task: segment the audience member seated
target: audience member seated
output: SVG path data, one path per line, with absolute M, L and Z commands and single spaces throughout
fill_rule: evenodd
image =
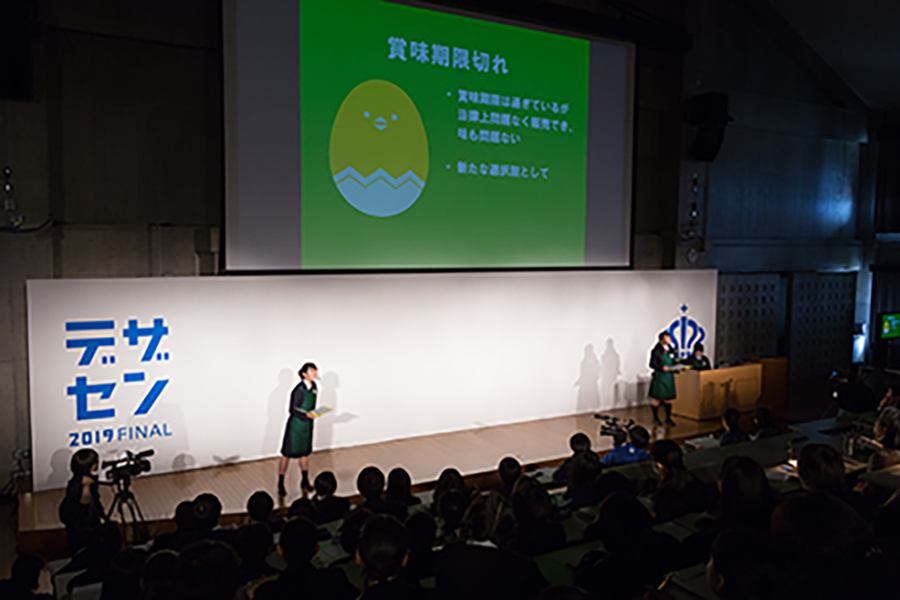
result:
M 563 525 L 557 520 L 553 504 L 549 494 L 543 486 L 531 477 L 520 477 L 511 498 L 518 525 L 515 537 L 515 542 L 512 549 L 528 556 L 537 556 L 557 549 L 565 545 L 566 537 Z
M 406 520 L 405 525 L 409 538 L 409 554 L 407 562 L 401 573 L 402 578 L 417 585 L 420 581 L 434 576 L 437 556 L 433 548 L 437 538 L 437 525 L 433 516 L 425 510 L 418 510 L 409 515 Z
M 747 530 L 735 529 L 720 534 L 713 543 L 710 557 L 707 567 L 707 579 L 710 588 L 716 595 L 724 600 L 770 600 L 774 598 L 783 580 L 780 565 L 776 559 L 774 549 L 768 538 L 760 533 Z
M 467 507 L 470 492 L 460 472 L 454 468 L 446 468 L 440 474 L 433 494 L 432 509 L 433 514 L 437 514 L 442 496 L 446 493 L 452 491 L 456 491 L 460 492 L 467 498 L 466 505 Z
M 273 533 L 265 522 L 257 522 L 242 526 L 238 531 L 234 548 L 241 560 L 241 579 L 247 591 L 251 592 L 262 583 L 276 574 L 276 570 L 268 564 L 267 559 L 273 549 L 274 543 Z M 252 597 L 252 592 L 247 594 Z
M 791 495 L 775 509 L 772 519 L 772 538 L 790 581 L 778 596 L 784 598 L 883 598 L 886 591 L 897 585 L 892 582 L 890 588 L 884 578 L 883 554 L 877 549 L 873 549 L 870 531 L 867 525 L 850 506 L 830 494 L 819 492 L 810 492 Z
M 633 488 L 632 484 L 623 473 L 617 470 L 612 470 L 601 473 L 595 480 L 594 485 L 595 495 L 598 503 L 602 502 L 610 495 L 615 492 L 622 492 L 631 495 L 633 494 Z
M 719 439 L 719 446 L 726 446 L 750 441 L 749 436 L 740 429 L 740 414 L 735 408 L 727 408 L 723 414 L 722 419 L 722 424 L 725 429 L 725 431 Z
M 847 381 L 839 385 L 833 393 L 833 397 L 838 407 L 838 416 L 856 417 L 863 413 L 876 410 L 877 402 L 873 392 L 863 380 L 863 370 L 858 366 L 854 365 L 851 370 Z
M 770 409 L 763 407 L 758 407 L 754 416 L 754 420 L 757 430 L 752 439 L 759 440 L 781 435 L 781 430 L 778 426 Z
M 197 496 L 192 503 L 192 508 L 193 518 L 200 532 L 204 535 L 209 535 L 218 525 L 222 510 L 222 505 L 220 500 L 214 494 L 208 493 L 204 493 Z
M 569 444 L 572 451 L 572 457 L 568 458 L 553 472 L 552 476 L 553 480 L 559 483 L 568 483 L 571 477 L 573 466 L 573 460 L 575 456 L 582 452 L 587 452 L 591 450 L 591 442 L 589 437 L 585 433 L 578 432 L 570 437 Z
M 356 553 L 360 533 L 365 524 L 375 515 L 371 511 L 358 505 L 357 507 L 348 512 L 343 521 L 339 530 L 339 540 L 341 547 L 350 558 L 345 557 L 335 560 L 331 565 L 338 565 L 343 564 L 354 558 Z
M 807 444 L 801 450 L 798 461 L 798 474 L 804 486 L 810 490 L 830 494 L 849 504 L 865 521 L 871 521 L 874 516 L 874 506 L 863 496 L 850 490 L 847 482 L 843 457 L 839 451 L 830 446 L 822 444 Z
M 315 494 L 312 501 L 316 509 L 319 524 L 331 523 L 344 517 L 350 509 L 350 502 L 349 498 L 335 496 L 337 488 L 337 479 L 332 471 L 322 471 L 316 477 L 314 483 Z
M 364 500 L 360 505 L 376 514 L 387 514 L 399 519 L 405 519 L 407 515 L 407 506 L 397 502 L 389 502 L 382 498 L 385 486 L 385 478 L 383 472 L 376 467 L 370 466 L 363 469 L 357 477 L 357 489 Z
M 193 508 L 193 503 L 190 501 L 182 501 L 176 508 L 174 518 L 176 529 L 174 532 L 166 533 L 158 535 L 153 541 L 152 549 L 155 552 L 162 550 L 179 550 L 203 538 L 199 531 L 199 527 L 194 517 Z
M 121 533 L 117 524 L 113 522 L 107 522 L 93 531 L 88 546 L 84 551 L 87 560 L 84 572 L 70 579 L 67 586 L 70 594 L 74 588 L 82 587 L 103 581 L 107 575 L 111 563 L 122 548 L 123 541 Z
M 173 581 L 172 574 L 178 555 L 174 550 L 163 550 L 152 553 L 144 565 L 141 577 L 142 600 L 171 600 Z
M 868 467 L 870 471 L 877 470 L 900 464 L 900 408 L 891 406 L 882 410 L 875 423 L 874 430 L 876 440 L 884 447 L 870 457 Z
M 597 503 L 596 491 L 593 485 L 595 480 L 602 470 L 602 466 L 598 455 L 591 450 L 576 453 L 572 460 L 572 467 L 568 485 L 563 497 L 570 502 L 567 508 L 574 510 Z
M 652 496 L 653 508 L 657 522 L 665 522 L 683 515 L 705 511 L 709 506 L 709 500 L 703 485 L 683 464 L 683 452 L 679 445 L 671 440 L 659 440 L 652 445 L 650 453 L 654 468 L 659 474 L 661 479 Z
M 702 519 L 697 522 L 698 530 L 683 541 L 681 554 L 682 558 L 681 568 L 708 561 L 713 541 L 717 535 L 734 528 L 742 528 L 765 536 L 769 535 L 771 515 L 777 501 L 776 497 L 761 466 L 751 458 L 743 456 L 733 456 L 726 459 L 721 465 L 718 478 L 718 501 L 714 519 Z
M 517 481 L 522 475 L 522 467 L 520 463 L 516 458 L 510 457 L 504 457 L 500 462 L 498 468 L 498 474 L 501 481 L 501 485 L 496 491 L 508 499 L 511 495 Z
M 247 503 L 247 509 L 249 522 L 254 523 L 265 523 L 273 533 L 279 533 L 284 524 L 282 519 L 273 517 L 274 505 L 274 500 L 271 495 L 264 491 L 260 490 L 251 495 Z
M 172 579 L 172 600 L 233 600 L 240 586 L 241 572 L 240 559 L 232 548 L 219 541 L 204 540 L 190 546 L 181 552 L 173 568 Z
M 0 598 L 7 600 L 52 600 L 54 596 L 47 594 L 38 594 L 39 578 L 41 572 L 44 567 L 44 562 L 40 557 L 29 554 L 19 554 L 13 562 L 10 579 L 0 580 Z
M 305 518 L 317 524 L 320 520 L 318 511 L 313 501 L 309 498 L 302 497 L 294 500 L 288 510 L 287 519 L 301 518 Z
M 893 382 L 887 385 L 884 396 L 880 402 L 878 408 L 880 410 L 889 406 L 900 407 L 900 384 Z
M 334 568 L 316 569 L 311 562 L 318 550 L 316 525 L 308 519 L 298 518 L 286 523 L 281 533 L 277 549 L 287 563 L 287 568 L 275 579 L 264 583 L 257 588 L 253 596 L 254 600 L 292 600 L 300 597 L 315 599 L 340 600 L 351 600 L 358 597 L 359 591 L 349 583 L 343 570 Z
M 391 470 L 388 476 L 385 497 L 387 501 L 401 504 L 408 507 L 420 505 L 421 501 L 418 497 L 414 496 L 411 491 L 411 478 L 408 472 L 402 467 L 398 467 Z
M 58 510 L 60 521 L 65 525 L 68 554 L 74 557 L 77 552 L 87 546 L 92 532 L 100 525 L 104 513 L 99 494 L 99 487 L 96 476 L 99 465 L 99 455 L 91 448 L 82 448 L 74 453 L 70 462 L 71 477 L 67 485 L 65 497 Z
M 360 537 L 357 553 L 357 559 L 364 567 L 366 575 L 366 587 L 361 600 L 407 600 L 430 597 L 429 593 L 398 576 L 407 559 L 409 548 L 408 534 L 402 523 L 391 515 L 376 515 L 364 527 Z
M 547 583 L 533 560 L 504 549 L 507 540 L 511 538 L 515 530 L 515 517 L 509 502 L 498 493 L 486 493 L 475 498 L 468 509 L 461 525 L 462 541 L 447 545 L 438 554 L 435 578 L 437 588 L 447 600 L 495 600 L 499 598 L 514 600 L 533 600 Z
M 103 581 L 100 600 L 139 600 L 141 596 L 141 575 L 148 558 L 148 554 L 145 550 L 133 548 L 122 550 L 110 563 L 109 568 Z
M 447 544 L 458 540 L 459 534 L 459 528 L 470 500 L 468 495 L 459 489 L 451 489 L 442 494 L 437 512 L 437 516 L 441 523 L 439 541 L 442 544 Z
M 645 451 L 650 441 L 650 434 L 643 426 L 637 425 L 629 429 L 626 438 L 622 440 L 615 440 L 615 447 L 605 455 L 601 461 L 602 465 L 609 467 L 624 464 L 634 463 L 649 460 L 649 454 Z
M 650 516 L 645 507 L 636 499 L 624 493 L 618 492 L 611 495 L 601 504 L 597 519 L 585 532 L 586 539 L 598 539 L 603 542 L 604 551 L 591 551 L 582 558 L 574 574 L 574 580 L 577 585 L 605 599 L 622 600 L 642 594 L 647 586 L 657 586 L 668 572 L 675 568 L 679 558 L 679 545 L 677 540 L 671 536 L 653 531 Z

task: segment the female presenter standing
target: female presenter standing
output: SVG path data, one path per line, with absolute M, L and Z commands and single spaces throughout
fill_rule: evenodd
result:
M 302 381 L 292 390 L 291 395 L 288 420 L 284 435 L 279 466 L 278 493 L 282 496 L 287 496 L 287 491 L 283 482 L 290 458 L 297 458 L 302 472 L 301 490 L 306 491 L 313 491 L 308 475 L 308 458 L 312 451 L 313 422 L 314 416 L 311 412 L 316 408 L 317 388 L 315 381 L 317 377 L 317 368 L 315 364 L 308 362 L 298 371 Z
M 658 410 L 660 405 L 664 405 L 666 416 L 665 425 L 676 426 L 671 417 L 672 409 L 671 402 L 676 396 L 676 392 L 673 368 L 677 359 L 677 350 L 669 333 L 665 331 L 658 335 L 658 342 L 651 352 L 650 367 L 653 371 L 651 384 L 649 393 L 653 415 L 653 423 L 658 426 L 663 424 L 659 417 Z

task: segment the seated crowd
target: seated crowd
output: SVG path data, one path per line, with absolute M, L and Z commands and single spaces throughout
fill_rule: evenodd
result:
M 88 450 L 73 457 L 75 506 L 64 506 L 72 558 L 56 575 L 68 573 L 64 593 L 99 585 L 99 600 L 265 600 L 335 598 L 555 599 L 668 597 L 665 587 L 672 573 L 705 564 L 710 593 L 727 600 L 763 600 L 781 598 L 896 598 L 898 586 L 887 578 L 900 556 L 900 501 L 848 484 L 841 453 L 828 445 L 810 443 L 802 448 L 796 468 L 802 489 L 781 494 L 773 488 L 762 467 L 749 456 L 732 455 L 719 464 L 717 482 L 707 486 L 685 466 L 683 448 L 666 438 L 650 444 L 647 430 L 636 426 L 603 461 L 591 448 L 590 438 L 579 432 L 569 441 L 573 453 L 550 478 L 526 473 L 515 457 L 501 459 L 494 486 L 476 490 L 452 467 L 442 471 L 432 493 L 412 494 L 410 475 L 400 467 L 387 474 L 371 465 L 357 475 L 358 504 L 338 495 L 335 475 L 327 470 L 316 475 L 313 496 L 301 498 L 279 513 L 267 491 L 251 494 L 241 525 L 221 525 L 222 504 L 214 494 L 205 493 L 174 508 L 174 528 L 139 546 L 127 547 L 116 523 L 102 523 L 92 516 L 93 492 L 85 479 L 97 457 Z M 43 560 L 22 554 L 14 565 L 12 578 L 0 583 L 0 598 L 33 598 Z M 885 406 L 875 424 L 879 466 L 900 457 L 900 407 Z M 731 443 L 755 443 L 728 412 L 722 418 Z M 756 414 L 757 440 L 779 434 L 769 413 Z M 689 529 L 684 537 L 672 534 L 677 523 Z M 561 569 L 568 573 L 561 582 L 554 573 Z

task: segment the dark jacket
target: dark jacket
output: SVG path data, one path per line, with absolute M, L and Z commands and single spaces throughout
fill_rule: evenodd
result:
M 449 600 L 494 600 L 498 598 L 509 600 L 531 600 L 537 596 L 547 583 L 534 561 L 528 558 L 511 552 L 488 547 L 455 543 L 447 546 L 439 553 L 435 576 L 437 589 Z
M 334 496 L 330 496 L 322 499 L 316 498 L 313 499 L 313 504 L 317 511 L 319 525 L 333 522 L 342 519 L 350 509 L 350 502 L 349 498 Z
M 311 600 L 353 600 L 359 596 L 359 590 L 348 581 L 344 571 L 334 568 L 316 569 L 311 564 L 307 563 L 297 566 L 290 566 L 275 580 L 263 584 L 254 592 L 254 600 L 293 600 L 300 597 Z

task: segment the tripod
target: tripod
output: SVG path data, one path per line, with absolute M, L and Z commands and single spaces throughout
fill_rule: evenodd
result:
M 112 483 L 106 484 L 115 487 L 115 497 L 104 519 L 111 522 L 113 514 L 117 511 L 119 515 L 119 523 L 123 530 L 123 536 L 127 542 L 129 526 L 131 531 L 131 543 L 136 544 L 149 540 L 149 533 L 139 504 L 134 494 L 131 490 L 131 477 L 126 474 L 115 479 Z M 128 512 L 126 517 L 126 508 Z

